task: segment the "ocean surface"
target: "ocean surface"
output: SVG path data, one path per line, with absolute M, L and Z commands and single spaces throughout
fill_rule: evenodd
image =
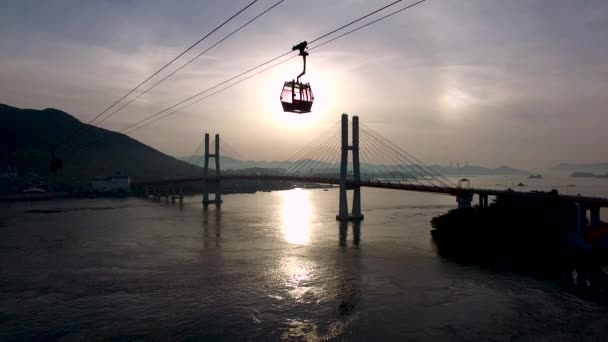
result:
M 226 195 L 220 211 L 213 207 L 203 211 L 200 197 L 187 197 L 182 205 L 136 198 L 120 199 L 69 200 L 0 204 L 0 340 L 80 340 L 103 339 L 128 340 L 316 340 L 549 341 L 606 341 L 608 337 L 608 307 L 571 295 L 552 280 L 506 270 L 493 270 L 470 264 L 461 264 L 437 255 L 430 237 L 430 219 L 455 207 L 455 198 L 447 196 L 374 189 L 362 190 L 364 221 L 359 225 L 336 223 L 338 189 L 296 190 Z M 608 196 L 608 179 L 471 177 L 472 186 L 522 190 L 558 188 L 563 193 Z M 602 211 L 603 220 L 608 220 L 607 211 Z

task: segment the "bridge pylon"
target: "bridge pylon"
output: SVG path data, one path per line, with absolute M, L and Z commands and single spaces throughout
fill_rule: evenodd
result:
M 209 138 L 209 134 L 205 132 L 204 140 L 204 165 L 202 185 L 203 198 L 202 203 L 205 208 L 210 204 L 215 204 L 217 208 L 222 204 L 221 194 L 220 162 L 220 141 L 219 134 L 215 134 L 215 150 L 213 154 L 210 154 Z M 214 158 L 215 162 L 215 174 L 214 181 L 216 182 L 214 199 L 210 200 L 209 195 L 208 179 L 209 175 L 209 158 Z
M 341 155 L 340 178 L 339 205 L 339 212 L 336 216 L 336 220 L 343 221 L 358 221 L 363 220 L 364 216 L 361 211 L 360 173 L 359 142 L 359 120 L 358 116 L 353 116 L 352 123 L 352 145 L 349 144 L 348 130 L 348 114 L 343 114 L 341 120 Z M 348 201 L 347 197 L 348 183 L 348 162 L 349 151 L 352 151 L 353 173 L 353 183 L 352 181 L 353 197 L 352 211 L 349 215 L 348 208 Z

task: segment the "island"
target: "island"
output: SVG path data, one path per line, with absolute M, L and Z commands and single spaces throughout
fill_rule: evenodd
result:
M 570 176 L 570 177 L 585 178 L 594 178 L 597 176 L 593 173 L 589 172 L 573 172 Z

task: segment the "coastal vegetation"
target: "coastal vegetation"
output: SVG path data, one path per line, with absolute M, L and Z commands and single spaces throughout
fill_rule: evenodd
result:
M 577 233 L 577 209 L 571 202 L 554 200 L 549 195 L 545 198 L 517 198 L 506 196 L 499 196 L 487 207 L 474 206 L 470 208 L 454 209 L 442 215 L 434 217 L 431 222 L 432 228 L 431 234 L 438 253 L 442 256 L 460 262 L 471 263 L 491 268 L 507 269 L 560 279 L 561 283 L 587 295 L 592 294 L 593 298 L 608 302 L 608 279 L 602 270 L 608 261 L 605 245 L 606 236 L 601 237 L 597 245 L 587 241 L 586 235 Z
M 571 205 L 545 199 L 514 199 L 507 197 L 499 197 L 486 208 L 475 206 L 471 208 L 455 209 L 432 219 L 432 236 L 441 254 L 466 259 L 481 260 L 489 262 L 524 263 L 550 260 L 559 254 L 560 240 L 564 234 L 575 229 L 576 225 L 576 212 Z

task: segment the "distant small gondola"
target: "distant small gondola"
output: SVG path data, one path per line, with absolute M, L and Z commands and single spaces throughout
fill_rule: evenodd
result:
M 300 78 L 306 73 L 306 57 L 309 53 L 305 51 L 308 42 L 304 41 L 292 47 L 292 50 L 299 50 L 299 55 L 303 57 L 303 69 L 302 73 L 298 75 L 296 80 L 286 81 L 283 87 L 280 98 L 284 112 L 287 112 L 300 114 L 312 112 L 311 110 L 314 98 L 310 84 L 300 82 Z

